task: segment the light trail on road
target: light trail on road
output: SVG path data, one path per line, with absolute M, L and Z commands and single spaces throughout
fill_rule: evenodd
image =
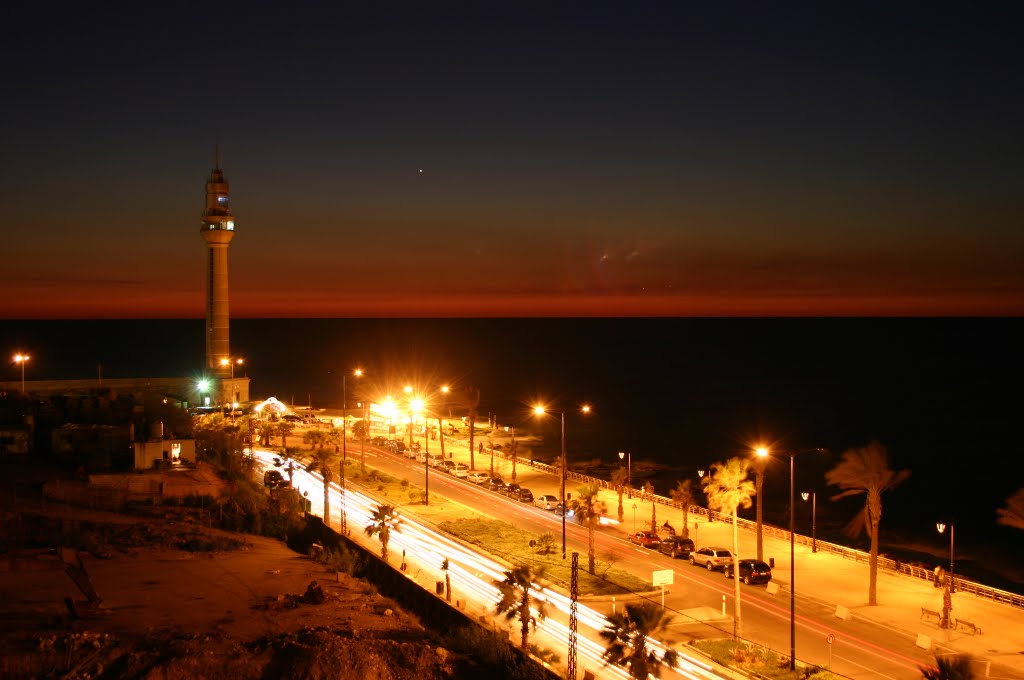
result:
M 448 574 L 452 582 L 464 592 L 472 593 L 485 610 L 494 612 L 501 595 L 493 581 L 503 581 L 507 567 L 404 514 L 393 526 L 389 545 L 410 553 L 423 567 L 431 569 L 439 577 L 444 577 L 440 566 L 445 558 L 449 563 Z M 625 668 L 605 664 L 603 657 L 605 648 L 596 640 L 608 624 L 606 616 L 577 601 L 577 620 L 581 629 L 577 638 L 577 653 L 605 677 L 629 679 Z M 387 500 L 376 499 L 347 487 L 345 505 L 348 524 L 364 527 L 371 525 L 373 515 L 379 505 L 392 504 Z M 704 660 L 677 649 L 678 663 L 672 670 L 681 677 L 693 680 L 712 680 L 719 677 Z M 536 630 L 542 632 L 562 649 L 567 649 L 570 632 L 567 624 L 549 616 L 538 621 Z M 322 506 L 323 482 L 322 477 L 297 466 L 294 471 L 293 486 L 308 491 L 311 502 L 315 495 Z M 572 599 L 553 590 L 538 587 L 534 597 L 548 603 L 568 619 Z M 273 467 L 279 455 L 273 452 L 256 450 L 252 455 L 264 465 Z M 329 501 L 333 509 L 341 507 L 341 486 L 332 482 L 329 486 Z M 668 647 L 654 638 L 648 638 L 648 647 L 663 655 Z

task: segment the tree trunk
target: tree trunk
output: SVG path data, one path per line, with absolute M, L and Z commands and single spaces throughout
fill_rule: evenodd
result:
M 439 416 L 438 419 L 438 427 L 440 439 L 440 443 L 442 460 L 444 460 L 445 456 L 445 450 L 443 429 L 442 420 Z M 450 602 L 450 596 L 449 599 Z
M 475 470 L 474 431 L 474 424 L 476 416 L 476 410 L 470 410 L 468 419 L 469 433 L 470 470 Z
M 528 595 L 524 594 L 523 601 L 520 609 L 521 631 L 521 648 L 526 651 L 528 644 L 529 628 L 530 620 L 529 599 Z
M 877 574 L 878 552 L 879 543 L 878 538 L 878 532 L 880 520 L 880 516 L 876 516 L 876 512 L 872 512 L 874 503 L 874 500 L 869 497 L 867 512 L 867 525 L 870 536 L 869 571 L 869 606 L 877 606 Z M 880 506 L 880 499 L 878 503 Z
M 624 521 L 624 515 L 623 496 L 624 490 L 622 486 L 617 487 L 618 499 L 618 509 L 617 507 L 618 520 L 621 525 Z
M 588 571 L 591 575 L 595 575 L 595 535 L 594 520 L 590 519 L 588 522 Z

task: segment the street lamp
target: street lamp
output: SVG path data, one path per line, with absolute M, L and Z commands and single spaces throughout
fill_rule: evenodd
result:
M 948 581 L 950 593 L 955 592 L 954 573 L 954 544 L 955 526 L 951 523 L 949 524 L 950 536 L 950 564 Z M 946 523 L 936 523 L 936 527 L 939 533 L 943 534 L 947 526 Z
M 627 460 L 627 486 L 631 486 L 631 452 L 624 452 L 620 451 L 618 454 L 620 461 L 626 458 Z
M 29 355 L 19 353 L 13 356 L 14 362 L 21 365 L 21 390 L 23 394 L 25 391 L 25 365 L 30 359 Z
M 806 502 L 810 498 L 812 505 L 812 553 L 816 553 L 816 491 L 809 492 L 802 492 L 801 495 L 802 499 Z
M 347 434 L 347 373 L 343 373 L 343 399 L 342 418 L 343 422 L 342 429 L 342 460 L 340 468 L 341 506 L 341 531 L 342 535 L 347 535 L 346 494 Z M 354 377 L 362 377 L 364 372 L 360 369 L 355 369 L 352 373 Z
M 566 458 L 565 410 L 557 412 L 561 419 L 561 456 L 560 487 L 562 518 L 562 558 L 566 559 L 566 516 L 567 512 L 565 486 L 567 469 Z M 536 415 L 543 415 L 548 411 L 544 405 L 536 405 L 533 410 Z M 589 413 L 591 409 L 589 405 L 583 405 L 580 409 L 582 413 Z M 553 411 L 550 413 L 557 413 Z
M 799 451 L 791 451 L 787 453 L 790 461 L 790 500 L 789 511 L 790 555 L 790 637 L 791 646 L 790 670 L 796 671 L 796 655 L 795 650 L 796 644 L 795 607 L 795 517 L 794 513 L 795 499 L 795 457 L 800 453 L 807 451 L 821 452 L 825 449 L 816 448 Z M 760 458 L 770 455 L 766 448 L 760 447 L 755 452 Z

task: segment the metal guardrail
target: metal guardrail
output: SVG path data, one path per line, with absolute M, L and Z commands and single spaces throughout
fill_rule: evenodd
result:
M 976 596 L 1024 609 L 1024 596 L 964 579 L 955 578 L 955 588 L 961 592 L 968 592 Z M 879 570 L 898 573 L 929 582 L 934 580 L 934 572 L 928 569 L 908 564 L 879 555 L 877 562 Z M 826 552 L 842 558 L 867 563 L 870 559 L 869 553 L 818 539 L 814 541 L 818 551 Z M 616 487 L 609 481 L 568 470 L 565 479 L 596 486 L 601 489 L 615 491 Z M 698 506 L 690 506 L 689 513 L 705 517 L 710 521 L 732 522 L 732 516 Z M 681 510 L 682 506 L 672 499 L 654 494 L 647 494 L 633 488 L 633 495 L 645 500 Z M 517 464 L 559 476 L 560 469 L 550 465 L 518 457 Z M 767 524 L 762 524 L 762 534 L 788 541 L 790 537 L 789 531 Z M 739 527 L 756 532 L 756 522 L 738 517 L 737 522 Z M 810 547 L 813 538 L 795 533 L 793 539 L 796 544 Z M 494 455 L 508 460 L 511 456 L 501 451 L 495 451 Z

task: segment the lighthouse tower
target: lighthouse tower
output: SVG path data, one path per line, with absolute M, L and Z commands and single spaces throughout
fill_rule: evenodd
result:
M 220 167 L 219 157 L 207 181 L 205 190 L 206 198 L 201 224 L 201 234 L 207 246 L 206 291 L 206 367 L 210 374 L 222 379 L 233 379 L 233 359 L 231 355 L 229 337 L 229 307 L 228 248 L 235 233 L 235 222 L 229 206 L 229 186 Z

